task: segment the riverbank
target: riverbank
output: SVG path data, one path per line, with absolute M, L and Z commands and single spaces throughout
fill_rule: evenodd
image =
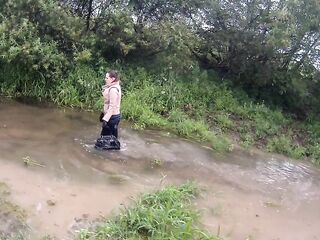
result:
M 207 143 L 218 152 L 232 151 L 233 145 L 238 145 L 246 149 L 257 147 L 263 150 L 282 154 L 297 159 L 307 159 L 317 164 L 320 164 L 320 124 L 315 116 L 310 116 L 304 121 L 299 120 L 277 108 L 273 109 L 262 103 L 256 103 L 246 95 L 243 91 L 231 88 L 228 81 L 219 79 L 214 72 L 199 71 L 195 70 L 187 77 L 169 74 L 157 74 L 149 72 L 143 68 L 138 68 L 129 66 L 111 65 L 106 68 L 118 69 L 121 73 L 121 79 L 123 91 L 122 116 L 133 123 L 135 129 L 155 128 L 167 130 L 184 137 Z M 29 84 L 17 85 L 17 82 L 7 80 L 1 87 L 1 93 L 7 96 L 15 97 L 23 96 L 52 102 L 58 105 L 63 106 L 99 112 L 102 108 L 101 87 L 103 80 L 104 70 L 96 71 L 86 65 L 79 65 L 74 68 L 65 79 L 57 81 L 48 85 L 39 85 L 36 79 L 28 79 L 28 76 L 24 76 Z M 8 69 L 8 79 L 12 79 L 15 74 Z

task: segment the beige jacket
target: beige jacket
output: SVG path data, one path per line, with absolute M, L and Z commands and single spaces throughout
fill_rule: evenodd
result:
M 115 82 L 108 86 L 106 85 L 105 84 L 102 88 L 102 93 L 104 100 L 104 115 L 103 120 L 108 121 L 112 117 L 110 116 L 120 114 L 121 94 L 121 88 L 119 82 Z

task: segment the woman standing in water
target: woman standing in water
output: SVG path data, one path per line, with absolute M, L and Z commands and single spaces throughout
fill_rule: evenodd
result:
M 118 127 L 121 117 L 120 112 L 121 96 L 120 77 L 117 71 L 110 70 L 112 71 L 107 72 L 105 76 L 105 84 L 102 88 L 102 94 L 104 99 L 104 103 L 103 116 L 101 116 L 102 126 L 101 136 L 112 135 L 118 138 Z

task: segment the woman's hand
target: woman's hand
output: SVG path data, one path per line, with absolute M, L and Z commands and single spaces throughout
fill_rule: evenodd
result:
M 108 127 L 108 122 L 104 120 L 102 122 L 102 126 L 103 128 Z
M 99 121 L 102 122 L 103 122 L 104 112 L 101 112 L 99 117 Z

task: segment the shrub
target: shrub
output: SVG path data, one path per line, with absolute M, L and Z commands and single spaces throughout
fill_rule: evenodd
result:
M 304 147 L 296 145 L 293 145 L 292 141 L 291 141 L 290 137 L 283 135 L 279 136 L 277 136 L 269 140 L 267 146 L 268 151 L 283 154 L 298 159 L 304 157 L 306 153 L 306 149 Z

